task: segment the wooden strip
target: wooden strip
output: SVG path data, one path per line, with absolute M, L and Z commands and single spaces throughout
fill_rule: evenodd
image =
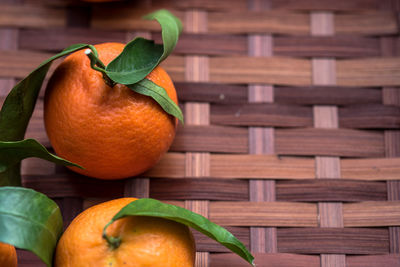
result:
M 197 34 L 189 33 L 185 33 L 180 35 L 178 44 L 174 50 L 174 53 L 183 54 L 206 55 L 245 55 L 247 51 L 247 44 L 245 36 L 235 35 L 207 34 L 203 33 Z M 154 40 L 159 43 L 162 43 L 161 33 L 155 33 L 154 36 Z
M 345 259 L 346 259 L 346 255 L 342 254 L 321 254 L 321 266 L 333 267 L 340 266 L 346 266 Z
M 329 0 L 288 0 L 284 1 L 280 0 L 271 0 L 266 3 L 262 3 L 272 9 L 277 9 L 301 11 L 316 11 L 320 10 L 335 11 L 361 11 L 381 9 L 386 6 L 380 1 L 374 0 L 355 0 L 351 1 L 341 0 L 337 0 L 333 6 Z M 165 8 L 188 9 L 196 8 L 211 11 L 236 11 L 245 10 L 247 7 L 247 1 L 243 0 L 222 1 L 206 0 L 193 0 L 172 2 L 161 0 L 153 0 L 151 6 L 155 8 Z M 78 3 L 74 0 L 39 0 L 43 4 L 60 7 L 65 7 L 65 6 Z M 120 8 L 126 7 L 145 8 L 149 6 L 147 2 L 129 3 L 113 3 L 113 6 L 117 6 Z M 36 3 L 37 5 L 38 0 L 25 0 L 26 3 Z
M 379 267 L 384 266 L 399 267 L 400 265 L 400 255 L 398 254 L 388 254 L 386 255 L 381 255 L 359 256 L 348 256 L 346 259 L 346 266 L 349 267 Z
M 315 204 L 298 203 L 288 202 L 227 202 L 219 201 L 219 202 L 210 202 L 209 216 L 210 220 L 218 224 L 229 226 L 265 226 L 310 227 L 317 226 L 317 208 Z
M 119 3 L 117 2 L 110 6 L 112 7 L 116 7 L 119 9 L 125 8 L 132 9 L 142 9 L 149 8 L 149 5 L 153 9 L 159 9 L 163 8 L 184 10 L 197 9 L 209 11 L 226 11 L 241 10 L 246 9 L 248 3 L 244 0 L 233 0 L 230 2 L 221 1 L 205 0 L 197 0 L 177 1 L 151 0 L 151 6 L 148 1 L 136 2 Z M 75 0 L 64 0 L 61 2 L 69 2 L 75 3 Z M 104 10 L 111 5 L 105 5 Z M 53 3 L 56 0 L 52 0 Z
M 372 38 L 353 36 L 338 36 L 330 37 L 320 36 L 316 37 L 312 36 L 274 36 L 273 54 L 278 56 L 301 57 L 330 57 L 343 58 L 366 57 L 375 57 L 380 55 L 380 43 L 378 39 Z M 56 29 L 21 29 L 19 44 L 20 49 L 26 49 L 53 51 L 58 51 L 63 49 L 69 45 L 75 43 L 84 43 L 95 44 L 105 42 L 125 42 L 123 31 L 105 31 L 101 29 L 81 28 L 66 28 L 61 32 Z M 178 54 L 211 55 L 246 55 L 248 47 L 245 36 L 239 35 L 217 34 L 199 34 L 183 33 L 180 37 L 174 52 Z M 160 32 L 155 32 L 152 38 L 158 43 L 162 42 Z
M 0 28 L 0 37 L 1 35 L 0 42 L 0 49 L 3 50 L 16 50 L 18 49 L 18 45 L 19 31 L 16 29 Z
M 400 237 L 400 226 L 395 226 L 397 227 L 389 227 L 390 247 L 390 253 L 398 253 L 400 250 L 400 245 L 399 241 Z M 399 201 L 400 199 L 400 180 L 395 180 L 397 181 L 387 181 L 388 200 L 391 201 Z
M 342 159 L 340 165 L 341 163 L 341 173 L 343 178 L 362 180 L 400 180 L 400 158 L 373 158 L 371 159 Z
M 191 103 L 189 102 L 185 104 L 185 111 L 186 125 L 199 126 L 205 126 L 209 125 L 209 107 L 208 103 Z
M 215 252 L 222 253 L 226 253 L 231 251 L 219 243 L 201 233 L 197 231 L 192 229 L 192 232 L 194 236 L 196 244 L 196 250 L 200 252 L 209 252 L 213 253 Z M 248 248 L 250 243 L 250 237 L 249 228 L 247 227 L 229 227 L 229 226 L 225 228 L 230 232 L 237 238 Z
M 220 13 L 210 13 L 209 18 L 209 32 L 214 33 L 276 33 L 299 35 L 306 35 L 309 31 L 308 18 L 306 14 L 272 11 L 264 11 L 260 12 L 250 11 L 244 11 L 240 12 Z
M 337 129 L 338 127 L 338 121 L 337 108 L 334 106 L 314 106 L 313 108 L 314 126 L 315 128 L 328 129 Z
M 161 177 L 176 178 L 180 178 L 184 177 L 185 173 L 185 155 L 181 153 L 166 153 L 160 160 L 157 164 L 148 171 L 147 172 L 143 174 L 143 176 L 148 177 Z
M 319 224 L 321 228 L 325 228 L 334 227 L 342 228 L 343 226 L 342 204 L 343 203 L 329 202 L 320 202 L 322 203 L 318 203 Z M 324 255 L 321 255 L 322 260 L 323 258 Z M 337 258 L 341 257 L 338 254 Z M 341 260 L 338 261 L 342 262 Z
M 388 201 L 384 202 L 371 202 L 349 203 L 343 205 L 343 211 L 344 223 L 345 227 L 384 226 L 400 226 L 400 201 Z
M 79 27 L 86 28 L 90 27 L 90 21 L 91 15 L 90 17 L 91 11 L 91 7 L 89 6 L 81 6 L 72 5 L 67 7 L 67 21 L 66 26 L 69 27 Z
M 257 267 L 269 267 L 273 266 L 296 267 L 320 267 L 320 261 L 318 256 L 307 255 L 303 255 L 284 253 L 255 253 L 255 263 Z M 228 266 L 233 267 L 246 267 L 250 265 L 235 254 L 231 253 L 219 253 L 217 254 L 211 254 L 211 258 L 210 267 L 224 267 Z
M 344 86 L 393 86 L 400 85 L 400 58 L 370 58 L 368 59 L 357 59 L 337 61 L 337 84 Z
M 150 182 L 148 178 L 129 178 L 131 179 L 126 179 L 124 185 L 124 197 L 146 198 L 148 198 L 150 189 L 149 190 L 150 184 Z
M 211 200 L 221 200 L 244 201 L 249 199 L 249 187 L 247 182 L 243 180 L 235 180 L 207 179 L 185 178 L 180 180 L 172 179 L 152 179 L 150 186 L 150 196 L 153 198 L 163 200 L 163 199 L 170 200 L 200 200 L 204 199 Z
M 270 178 L 277 179 L 281 178 L 286 179 L 301 179 L 315 177 L 314 167 L 315 163 L 314 159 L 302 158 L 291 158 L 279 157 L 268 155 L 216 155 L 211 155 L 210 168 L 210 176 L 222 178 L 257 178 L 266 179 Z
M 340 161 L 338 157 L 337 157 L 318 156 L 320 157 L 316 157 L 316 177 L 322 179 L 340 178 Z
M 400 148 L 400 131 L 398 130 L 386 130 L 385 132 L 384 130 L 385 146 L 385 151 L 386 157 L 398 157 L 400 153 L 399 154 Z
M 275 87 L 274 93 L 275 101 L 276 103 L 309 105 L 341 105 L 381 103 L 382 99 L 382 93 L 381 89 L 348 87 L 328 86 L 314 86 L 312 87 Z
M 311 108 L 307 107 L 294 106 L 263 103 L 250 103 L 252 104 L 228 105 L 212 105 L 210 110 L 211 114 L 211 123 L 216 124 L 243 126 L 265 126 L 288 127 L 306 127 L 312 125 L 312 112 Z
M 19 48 L 22 50 L 31 50 L 54 51 L 60 51 L 72 44 L 80 43 L 95 44 L 106 42 L 125 42 L 125 33 L 114 31 L 104 31 L 100 29 L 97 30 L 89 28 L 73 27 L 66 27 L 61 31 L 58 29 L 47 28 L 43 29 L 20 29 Z
M 400 154 L 400 131 L 387 130 L 384 131 L 385 141 L 385 157 L 398 157 Z M 389 87 L 383 87 L 383 104 L 398 107 L 400 106 L 400 99 L 399 88 Z M 393 227 L 389 227 L 390 253 L 400 253 L 400 226 L 395 226 Z M 389 37 L 387 38 L 381 38 L 381 44 L 382 56 L 387 57 L 394 57 L 398 55 L 396 48 L 395 39 Z M 395 181 L 388 181 L 387 184 L 388 197 L 387 200 L 392 201 L 400 201 L 400 180 Z M 399 11 L 399 7 L 398 2 L 392 4 L 398 4 L 392 8 Z M 400 266 L 400 259 L 399 264 Z
M 20 267 L 33 267 L 31 266 L 40 267 L 46 267 L 46 263 L 45 265 L 36 255 L 31 252 L 25 250 L 19 249 L 17 249 L 18 265 Z
M 208 57 L 202 56 L 187 56 L 185 59 L 185 81 L 197 82 L 202 81 L 207 82 L 209 79 Z M 209 176 L 210 170 L 210 160 L 209 153 L 186 153 L 186 163 L 185 176 L 201 177 L 205 176 Z M 209 104 L 205 103 L 186 103 L 185 108 L 186 122 L 190 125 L 209 125 Z M 193 10 L 185 11 L 185 31 L 193 33 L 200 33 L 207 32 L 208 24 L 208 15 L 205 11 Z M 185 200 L 185 208 L 202 215 L 207 218 L 209 217 L 209 200 L 199 201 L 195 201 Z M 195 267 L 208 267 L 209 263 L 209 252 L 198 252 L 196 254 Z
M 383 135 L 378 132 L 372 132 L 344 129 L 322 129 L 308 128 L 306 129 L 276 129 L 275 144 L 277 154 L 286 155 L 316 155 L 333 156 L 356 157 L 380 157 L 384 155 Z
M 208 81 L 209 79 L 208 61 L 208 57 L 204 56 L 188 56 L 186 57 L 185 58 L 185 80 L 188 81 L 195 82 L 204 81 Z
M 274 133 L 273 128 L 261 127 L 249 127 L 249 154 L 274 154 Z M 252 252 L 277 252 L 276 228 L 270 227 L 250 227 L 250 248 Z M 275 181 L 258 180 L 254 179 L 249 181 L 249 200 L 253 202 L 275 201 Z M 272 57 L 273 40 L 271 35 L 248 35 L 248 55 L 251 57 Z M 273 87 L 270 85 L 260 85 L 257 84 L 248 86 L 248 100 L 252 103 L 269 103 L 273 102 Z M 255 11 L 268 10 L 268 4 L 264 5 L 263 1 L 255 0 L 251 0 L 248 5 L 249 9 Z
M 39 98 L 36 104 L 25 135 L 25 138 L 33 138 L 40 142 L 40 143 L 46 147 L 50 148 L 51 146 L 45 130 L 43 118 L 43 114 L 44 106 L 43 98 L 39 97 Z M 40 90 L 43 92 L 44 94 L 44 90 Z
M 0 26 L 17 27 L 43 28 L 48 27 L 62 27 L 66 26 L 66 10 L 42 6 L 40 5 L 32 5 L 10 4 L 0 3 Z
M 91 24 L 92 28 L 96 29 L 109 30 L 127 30 L 131 31 L 135 30 L 144 31 L 159 31 L 161 26 L 155 21 L 151 21 L 142 19 L 143 16 L 157 9 L 155 6 L 150 8 L 147 6 L 139 9 L 134 6 L 125 6 L 121 8 L 117 5 L 113 6 L 106 5 L 108 6 L 96 6 L 92 11 L 92 17 Z M 183 21 L 184 19 L 184 15 L 182 12 L 174 11 L 170 10 Z
M 15 79 L 11 78 L 0 78 L 0 105 L 1 107 L 6 97 L 11 90 L 15 85 L 16 84 Z
M 288 0 L 284 1 L 280 0 L 270 0 L 271 8 L 276 9 L 287 9 L 291 10 L 312 11 L 318 11 L 322 10 L 329 11 L 349 11 L 370 10 L 374 10 L 378 9 L 379 5 L 379 1 L 375 0 L 354 0 L 350 1 L 344 0 L 336 0 L 333 5 L 330 0 Z
M 321 58 L 323 59 L 312 59 L 313 73 L 312 71 L 313 85 L 319 85 L 332 86 L 336 84 L 336 71 L 335 69 L 336 63 L 335 59 Z M 336 227 L 343 227 L 342 208 L 341 203 L 329 202 L 318 203 L 318 209 L 319 225 L 321 228 Z M 334 22 L 334 14 L 331 12 L 313 12 L 311 15 L 311 34 L 315 36 L 331 36 L 335 33 Z M 314 127 L 319 128 L 331 129 L 338 128 L 338 116 L 337 107 L 333 106 L 313 106 L 314 123 Z M 322 179 L 333 178 L 340 178 L 340 163 L 339 158 L 331 157 L 322 157 L 320 156 L 316 158 L 316 178 Z M 321 254 L 321 267 L 334 267 L 345 266 L 345 255 L 325 254 Z
M 220 58 L 210 58 L 209 62 L 210 66 L 210 78 L 212 82 L 233 83 L 262 83 L 290 85 L 311 85 L 311 66 L 310 61 L 301 59 L 282 58 L 278 57 L 266 58 L 232 57 L 227 58 L 222 57 Z M 346 60 L 337 62 L 337 77 L 339 85 L 348 86 L 373 86 L 400 85 L 400 80 L 396 74 L 400 66 L 400 60 L 394 58 L 380 59 Z M 41 63 L 44 59 L 49 58 L 50 54 L 25 51 L 0 51 L 0 56 L 4 59 L 0 65 L 0 77 L 10 77 L 23 78 Z M 185 63 L 183 57 L 171 56 L 162 64 L 171 75 L 175 81 L 184 81 L 184 69 Z M 5 62 L 8 63 L 6 67 Z
M 336 84 L 336 63 L 335 59 L 312 59 L 312 79 L 313 85 L 326 86 L 331 86 Z
M 249 150 L 250 154 L 273 154 L 274 148 L 274 133 L 272 128 L 264 127 L 250 127 L 249 130 Z
M 161 66 L 166 70 L 173 81 L 176 82 L 180 81 L 182 82 L 186 81 L 185 78 L 185 68 L 186 64 L 185 63 L 185 57 L 170 55 L 168 58 L 163 61 L 160 65 Z
M 173 6 L 180 9 L 186 9 L 197 8 L 202 10 L 205 9 L 212 11 L 218 10 L 222 10 L 226 11 L 231 10 L 241 10 L 246 9 L 247 5 L 247 1 L 243 0 L 234 0 L 231 2 L 220 1 L 208 0 L 191 0 L 187 1 L 179 1 L 167 2 L 169 6 Z
M 79 197 L 66 197 L 55 199 L 56 203 L 57 203 L 61 210 L 64 224 L 63 226 L 65 230 L 69 225 L 72 221 L 74 219 L 83 211 L 83 203 L 82 198 L 78 196 Z
M 188 152 L 213 152 L 236 153 L 248 153 L 248 133 L 247 129 L 241 128 L 221 126 L 197 126 L 187 125 L 178 129 L 174 142 L 170 149 L 171 151 Z
M 333 201 L 342 202 L 365 201 L 384 201 L 387 199 L 386 184 L 383 182 L 373 182 L 338 179 L 308 179 L 306 180 L 284 181 L 278 181 L 276 185 L 276 196 L 278 201 L 302 201 L 306 202 L 313 201 L 311 202 Z
M 257 57 L 253 58 L 247 57 L 236 57 L 226 57 L 210 58 L 210 82 L 231 83 L 280 84 L 293 85 L 311 85 L 311 66 L 310 61 L 302 59 L 285 58 L 277 57 L 263 58 Z
M 276 11 L 264 11 L 262 12 L 242 12 L 220 13 L 212 13 L 209 17 L 209 31 L 215 33 L 276 33 L 298 35 L 306 35 L 310 32 L 309 19 L 306 14 Z M 369 12 L 358 14 L 337 14 L 335 21 L 335 30 L 337 34 L 357 34 L 366 35 L 393 34 L 397 33 L 397 26 L 396 19 L 393 13 L 389 12 Z
M 282 253 L 327 254 L 381 254 L 388 253 L 389 246 L 388 233 L 388 229 L 360 228 L 278 228 L 278 251 Z
M 346 58 L 369 57 L 375 57 L 380 56 L 380 44 L 379 40 L 375 38 L 371 38 L 355 36 L 304 36 L 294 37 L 278 36 L 274 38 L 274 54 L 278 56 L 307 57 L 325 57 Z
M 364 12 L 366 13 L 342 14 L 337 14 L 335 17 L 335 31 L 337 35 L 346 34 L 374 35 L 397 34 L 398 28 L 396 16 L 393 12 Z
M 186 82 L 176 82 L 175 85 L 180 102 L 181 101 L 190 101 L 214 103 L 222 104 L 239 103 L 247 102 L 247 88 L 244 86 L 224 84 L 210 83 Z
M 15 50 L 16 51 L 11 50 L 5 51 L 0 49 L 0 58 L 3 58 L 0 62 L 0 77 L 4 77 L 7 78 L 11 77 L 16 78 L 23 78 L 26 76 L 36 68 L 38 67 L 40 63 L 46 59 L 51 57 L 51 54 L 34 52 L 29 51 Z M 57 64 L 55 62 L 49 72 L 51 74 Z
M 375 129 L 378 128 L 391 129 L 395 128 L 396 129 L 400 128 L 400 107 L 393 106 L 377 105 L 359 105 L 353 106 L 343 107 L 339 109 L 340 126 L 346 128 L 371 128 Z
M 79 175 L 72 172 L 69 172 L 65 174 L 39 175 L 23 175 L 23 185 L 43 193 L 52 198 L 59 197 L 76 197 L 87 198 L 92 197 L 96 198 L 111 197 L 122 197 L 124 192 L 124 185 L 123 181 L 114 181 L 96 180 Z M 62 183 L 62 187 L 58 186 Z
M 55 173 L 56 169 L 56 165 L 53 163 L 42 159 L 36 158 L 26 158 L 28 159 L 24 159 L 21 163 L 21 175 L 51 175 Z
M 382 103 L 385 105 L 390 105 L 399 106 L 400 104 L 400 88 L 394 87 L 384 87 L 382 90 L 382 94 L 383 94 L 382 98 Z

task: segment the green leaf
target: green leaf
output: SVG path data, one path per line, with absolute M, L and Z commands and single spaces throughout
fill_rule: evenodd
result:
M 167 58 L 174 49 L 178 41 L 179 36 L 182 31 L 182 25 L 181 21 L 167 10 L 162 9 L 149 14 L 144 17 L 146 19 L 153 20 L 157 20 L 160 24 L 162 28 L 162 38 L 164 47 L 163 49 L 163 53 L 161 57 L 160 62 Z
M 157 85 L 148 79 L 144 79 L 139 82 L 131 85 L 127 85 L 130 89 L 138 93 L 148 96 L 152 97 L 164 110 L 164 111 L 173 116 L 174 116 L 180 120 L 183 125 L 183 115 L 181 110 L 177 104 L 171 100 L 167 93 L 165 89 Z
M 128 43 L 125 47 L 121 54 L 117 56 L 114 60 L 107 65 L 105 70 L 107 74 L 114 82 L 127 85 L 128 84 L 132 84 L 138 82 L 148 75 L 158 64 L 163 52 L 162 46 L 154 43 L 154 41 L 145 39 L 139 37 Z
M 103 235 L 105 235 L 107 227 L 113 222 L 127 216 L 149 216 L 162 218 L 172 220 L 183 224 L 193 228 L 220 243 L 241 257 L 254 266 L 254 258 L 242 243 L 228 231 L 224 228 L 211 222 L 204 217 L 181 207 L 163 203 L 154 199 L 140 199 L 130 203 L 120 210 L 104 228 Z M 105 238 L 109 238 L 107 235 Z
M 182 29 L 182 25 L 179 19 L 177 18 L 167 10 L 159 10 L 144 17 L 147 19 L 155 19 L 160 23 L 162 30 L 163 45 L 155 44 L 153 41 L 142 38 L 137 38 L 127 44 L 121 54 L 106 66 L 106 73 L 114 82 L 126 85 L 137 83 L 143 79 L 159 64 L 172 52 L 175 47 Z
M 93 53 L 97 56 L 97 52 L 92 46 L 85 44 L 75 44 L 65 49 L 61 52 L 51 57 L 43 62 L 25 78 L 16 85 L 9 93 L 4 102 L 0 111 L 0 141 L 19 141 L 23 139 L 30 119 L 37 101 L 38 95 L 51 64 L 54 60 L 86 47 L 94 49 Z M 36 142 L 31 140 L 25 142 L 13 144 L 9 143 L 4 143 L 0 145 L 0 185 L 21 185 L 20 167 L 20 163 L 16 161 L 18 158 L 22 159 L 28 157 L 37 156 L 58 163 L 66 165 L 74 165 L 69 162 L 50 154 Z M 31 151 L 28 149 L 34 149 Z
M 55 202 L 47 197 L 43 194 L 30 189 L 19 187 L 0 187 L 0 242 L 8 243 L 18 248 L 30 251 L 37 255 L 48 267 L 52 266 L 52 261 L 54 250 L 63 228 L 63 222 L 61 213 L 59 208 Z
M 30 119 L 36 103 L 38 95 L 43 83 L 45 77 L 53 60 L 57 59 L 70 53 L 89 46 L 85 44 L 76 44 L 67 48 L 60 53 L 48 59 L 40 64 L 38 68 L 37 68 L 15 86 L 8 95 L 3 104 L 0 114 L 0 140 L 5 141 L 9 141 L 22 140 L 24 137 L 28 123 Z
M 27 139 L 20 141 L 12 141 L 6 142 L 0 141 L 0 173 L 3 172 L 13 165 L 17 164 L 24 159 L 31 157 L 35 157 L 47 160 L 55 163 L 60 164 L 67 166 L 74 166 L 82 168 L 82 167 L 76 164 L 61 158 L 57 156 L 52 154 L 43 146 L 34 139 Z

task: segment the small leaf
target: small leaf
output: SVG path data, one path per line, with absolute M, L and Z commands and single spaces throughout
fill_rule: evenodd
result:
M 8 95 L 4 102 L 0 112 L 0 140 L 5 141 L 23 140 L 27 126 L 35 106 L 38 95 L 45 77 L 53 60 L 57 59 L 68 54 L 89 46 L 85 44 L 75 44 L 63 50 L 63 51 L 41 63 L 38 68 L 37 68 L 15 86 Z
M 63 228 L 63 222 L 60 210 L 56 203 L 43 194 L 30 189 L 19 187 L 0 187 L 0 242 L 8 243 L 18 248 L 30 251 L 37 255 L 48 267 L 52 266 L 52 261 L 54 250 Z
M 108 226 L 113 222 L 121 218 L 128 216 L 149 216 L 162 218 L 172 220 L 183 224 L 193 228 L 220 243 L 241 257 L 254 266 L 254 258 L 242 243 L 228 231 L 224 228 L 211 222 L 204 217 L 181 207 L 163 203 L 154 199 L 141 199 L 134 201 L 127 205 L 118 212 L 106 226 L 103 233 L 105 233 Z
M 55 163 L 60 164 L 67 166 L 74 166 L 82 168 L 78 165 L 52 154 L 43 146 L 34 139 L 26 139 L 22 141 L 12 141 L 6 142 L 0 141 L 0 173 L 3 172 L 12 166 L 19 163 L 23 159 L 31 157 L 35 157 L 47 160 Z
M 128 43 L 124 48 L 121 54 L 117 56 L 114 60 L 107 65 L 105 70 L 107 74 L 114 82 L 122 84 L 132 84 L 141 80 L 149 74 L 158 64 L 163 52 L 162 45 L 155 44 L 154 41 L 139 37 Z
M 163 45 L 155 44 L 153 41 L 142 38 L 137 38 L 127 44 L 121 54 L 118 56 L 106 66 L 106 73 L 114 82 L 126 85 L 137 83 L 143 79 L 159 64 L 172 52 L 175 47 L 182 29 L 182 25 L 179 19 L 177 18 L 167 10 L 160 10 L 145 16 L 148 19 L 155 19 L 160 23 L 162 30 Z
M 164 88 L 157 85 L 148 79 L 144 79 L 139 82 L 128 86 L 132 90 L 143 95 L 150 96 L 162 107 L 164 111 L 173 116 L 177 117 L 183 124 L 183 115 L 181 110 L 177 104 L 171 100 Z
M 167 10 L 162 9 L 144 16 L 145 19 L 153 20 L 157 20 L 160 24 L 162 28 L 162 38 L 164 46 L 163 49 L 163 53 L 159 61 L 161 62 L 171 54 L 175 47 L 178 41 L 179 36 L 182 31 L 182 25 L 181 21 Z

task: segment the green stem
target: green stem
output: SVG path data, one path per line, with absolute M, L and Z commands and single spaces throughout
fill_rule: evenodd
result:
M 96 70 L 102 73 L 105 83 L 112 88 L 113 88 L 116 83 L 110 79 L 105 70 L 105 66 L 103 62 L 98 58 L 99 57 L 92 52 L 94 51 L 90 49 L 86 49 L 88 50 L 85 50 L 85 54 L 87 55 L 90 60 L 91 67 L 95 70 Z
M 111 249 L 111 250 L 115 250 L 116 249 L 120 246 L 121 242 L 121 238 L 117 237 L 109 236 L 106 234 L 106 230 L 108 227 L 113 221 L 111 221 L 104 227 L 102 237 L 106 240 L 108 245 Z
M 22 184 L 20 172 L 20 163 L 10 167 L 3 172 L 0 172 L 0 186 L 21 186 Z

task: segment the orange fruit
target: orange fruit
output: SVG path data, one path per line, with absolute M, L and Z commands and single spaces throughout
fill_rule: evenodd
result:
M 0 266 L 15 267 L 17 267 L 17 257 L 16 250 L 14 247 L 14 246 L 4 243 L 0 242 Z
M 137 199 L 134 198 L 122 198 L 102 203 L 85 210 L 73 220 L 61 237 L 57 246 L 55 256 L 55 267 L 123 267 L 143 267 L 147 266 L 158 267 L 193 267 L 195 259 L 195 244 L 191 231 L 187 226 L 169 220 L 153 217 L 129 216 L 116 221 L 107 228 L 107 235 L 121 238 L 121 242 L 118 248 L 112 249 L 102 237 L 103 228 L 121 208 Z
M 118 84 L 111 88 L 104 81 L 101 73 L 92 69 L 87 55 L 82 50 L 69 55 L 57 68 L 51 78 L 45 93 L 44 116 L 45 125 L 48 137 L 56 153 L 60 156 L 84 167 L 84 170 L 72 167 L 74 171 L 85 175 L 102 179 L 113 179 L 124 178 L 137 175 L 152 167 L 170 147 L 175 135 L 177 119 L 166 113 L 152 98 L 134 92 L 124 85 Z M 177 104 L 177 95 L 173 84 L 169 76 L 161 67 L 156 67 L 146 78 L 165 89 L 170 98 Z M 115 43 L 106 43 L 95 46 L 101 61 L 106 65 L 123 50 L 125 44 Z

